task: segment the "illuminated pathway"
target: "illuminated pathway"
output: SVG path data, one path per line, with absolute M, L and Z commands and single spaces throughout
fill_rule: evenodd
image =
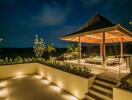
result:
M 30 76 L 24 76 L 12 78 L 4 80 L 1 80 L 0 83 L 0 100 L 76 100 L 78 99 L 71 95 L 70 95 L 62 90 L 62 89 L 52 84 L 52 83 L 38 75 L 34 75 Z

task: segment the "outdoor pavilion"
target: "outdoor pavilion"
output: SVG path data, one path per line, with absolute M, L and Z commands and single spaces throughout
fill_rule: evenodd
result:
M 123 27 L 119 24 L 116 25 L 111 23 L 109 20 L 99 14 L 97 14 L 94 16 L 85 24 L 77 31 L 67 35 L 61 36 L 61 40 L 77 42 L 79 43 L 79 56 L 78 63 L 80 63 L 81 57 L 81 43 L 86 43 L 99 44 L 100 46 L 100 55 L 102 58 L 102 63 L 105 67 L 106 62 L 105 57 L 105 45 L 108 43 L 120 43 L 120 62 L 123 62 L 123 42 L 128 42 L 132 41 L 132 33 Z

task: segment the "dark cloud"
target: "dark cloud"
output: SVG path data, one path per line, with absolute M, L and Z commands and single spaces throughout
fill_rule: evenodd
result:
M 84 7 L 93 6 L 94 6 L 102 2 L 104 0 L 81 0 L 81 1 L 84 6 Z
M 34 17 L 33 16 L 33 21 L 37 22 L 38 25 L 50 26 L 64 24 L 67 20 L 67 15 L 68 15 L 70 11 L 67 7 L 67 6 L 68 5 L 64 6 L 57 2 L 53 1 L 51 3 L 45 4 L 42 6 L 42 8 L 38 14 Z

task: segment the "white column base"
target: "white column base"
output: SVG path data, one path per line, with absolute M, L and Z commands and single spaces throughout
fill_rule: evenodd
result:
M 124 63 L 124 58 L 120 58 L 119 64 L 120 62 L 120 64 Z
M 102 65 L 105 69 L 107 67 L 107 63 L 105 62 L 103 62 Z

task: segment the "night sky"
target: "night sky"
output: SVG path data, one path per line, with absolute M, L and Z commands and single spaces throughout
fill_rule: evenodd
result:
M 60 40 L 59 36 L 70 33 L 79 29 L 80 26 L 85 23 L 93 16 L 98 12 L 99 13 L 107 18 L 114 23 L 119 23 L 129 29 L 131 28 L 128 24 L 129 20 L 132 20 L 132 0 L 0 0 L 0 35 L 4 40 L 0 45 L 0 46 L 5 47 L 32 47 L 33 45 L 33 39 L 35 34 L 41 35 L 46 43 L 53 43 L 58 47 L 63 47 L 67 44 L 65 42 Z

